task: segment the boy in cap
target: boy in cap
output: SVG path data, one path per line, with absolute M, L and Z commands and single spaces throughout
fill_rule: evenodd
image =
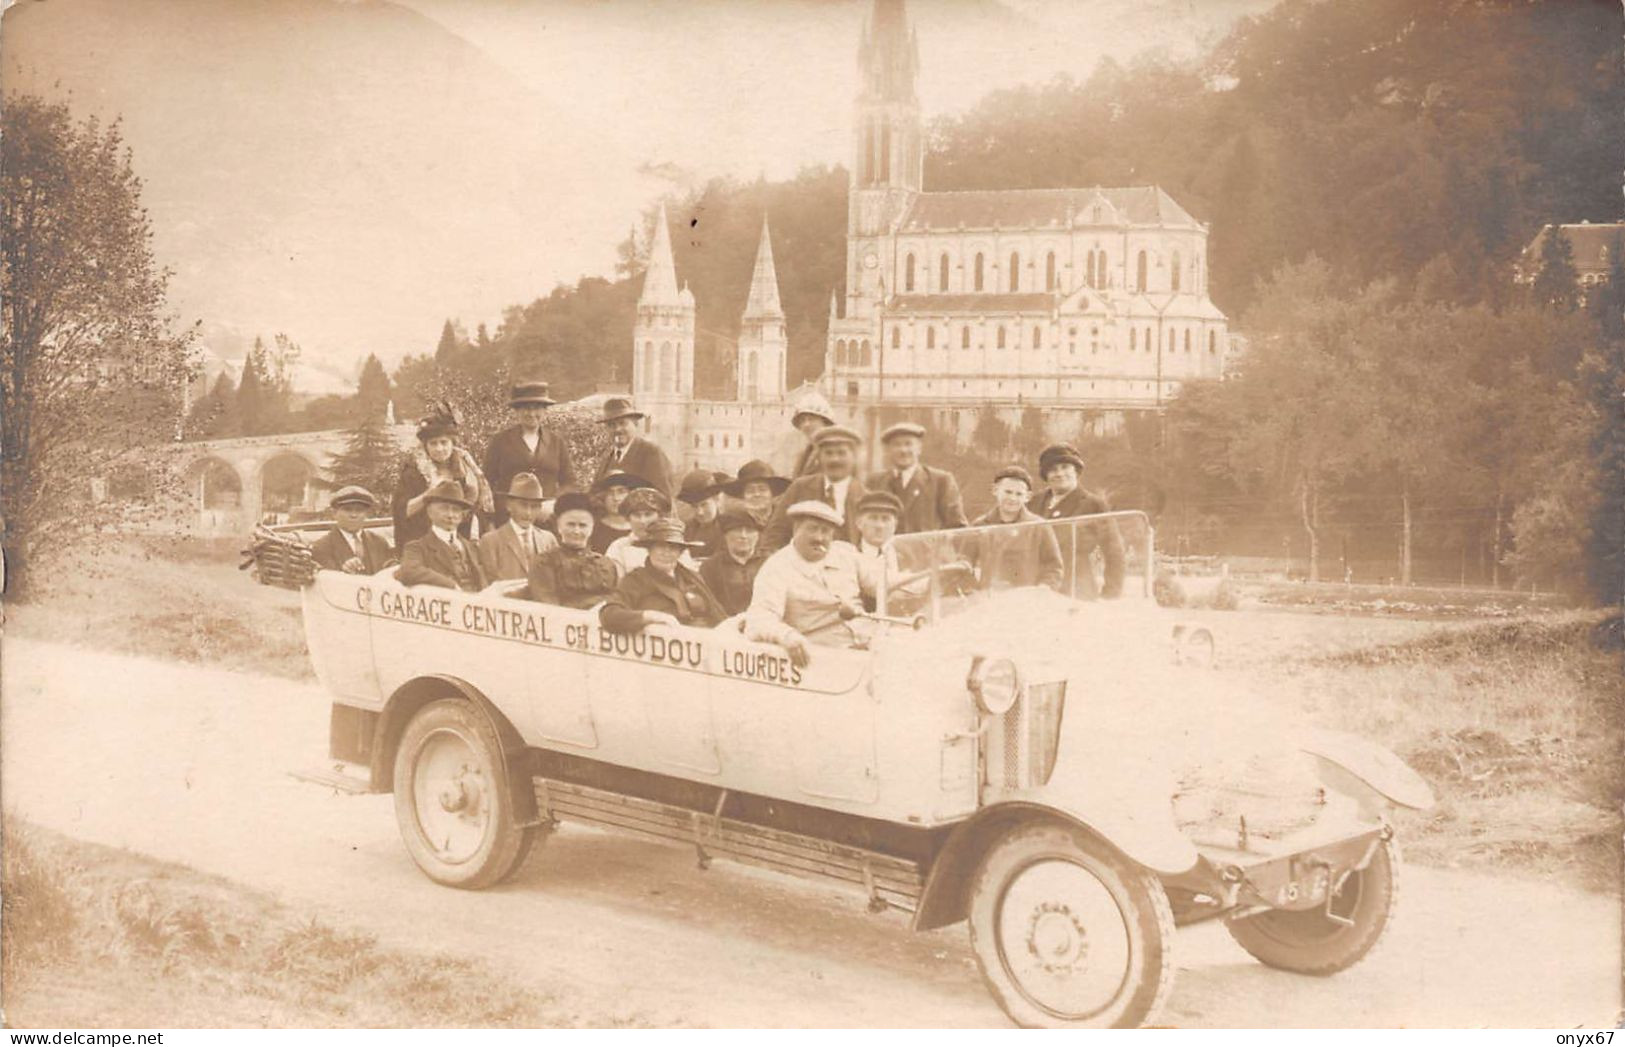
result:
M 553 535 L 535 525 L 544 505 L 544 486 L 537 477 L 527 472 L 521 472 L 514 476 L 504 492 L 509 514 L 508 522 L 480 537 L 478 548 L 481 565 L 488 582 L 528 577 L 533 558 L 555 547 L 557 540 Z
M 486 583 L 475 546 L 457 531 L 473 507 L 461 486 L 455 480 L 440 480 L 428 489 L 423 497 L 430 528 L 424 535 L 408 542 L 403 550 L 397 579 L 405 585 L 428 585 L 472 591 L 482 589 Z
M 874 599 L 881 574 L 877 565 L 860 557 L 850 543 L 836 539 L 847 527 L 842 515 L 821 499 L 792 503 L 782 512 L 793 528 L 791 542 L 768 557 L 758 572 L 746 618 L 746 632 L 750 639 L 782 645 L 796 666 L 805 666 L 811 658 L 810 644 L 849 647 L 859 636 L 849 623 L 864 613 L 865 599 Z
M 862 441 L 858 433 L 844 426 L 832 425 L 820 429 L 815 436 L 820 472 L 816 475 L 798 477 L 791 482 L 780 501 L 763 537 L 769 550 L 780 549 L 790 542 L 792 528 L 787 511 L 789 506 L 808 501 L 821 501 L 836 510 L 844 520 L 840 537 L 851 544 L 857 541 L 857 507 L 865 491 L 864 482 L 855 475 L 858 449 Z
M 722 537 L 721 548 L 702 563 L 699 574 L 730 616 L 742 613 L 749 607 L 756 577 L 766 557 L 759 549 L 761 526 L 753 516 L 741 509 L 731 509 L 722 513 L 717 522 Z
M 1114 520 L 1075 526 L 1076 538 L 1063 541 L 1063 591 L 1077 598 L 1116 597 L 1121 594 L 1125 565 L 1123 541 Z M 1084 462 L 1078 451 L 1069 444 L 1054 444 L 1040 453 L 1039 474 L 1047 489 L 1029 501 L 1028 508 L 1041 518 L 1054 519 L 1092 515 L 1111 511 L 1104 496 L 1083 489 L 1080 482 Z M 1101 551 L 1105 578 L 1097 585 L 1091 565 L 1091 555 L 1097 548 Z M 1076 548 L 1076 570 L 1072 561 L 1074 544 Z
M 884 566 L 895 579 L 898 570 L 897 552 L 893 542 L 903 510 L 902 504 L 894 493 L 883 490 L 869 490 L 860 500 L 857 519 L 859 539 L 855 547 L 861 556 Z
M 683 562 L 694 544 L 685 539 L 683 523 L 674 517 L 665 517 L 651 524 L 637 541 L 647 561 L 622 579 L 599 612 L 601 625 L 611 632 L 627 634 L 639 632 L 650 625 L 682 625 L 707 628 L 717 625 L 726 615 L 721 605 L 697 573 Z
M 529 581 L 526 595 L 530 600 L 580 609 L 589 608 L 603 602 L 616 587 L 619 575 L 614 563 L 588 546 L 595 524 L 592 502 L 587 494 L 567 491 L 556 500 L 554 518 L 559 545 L 533 559 L 528 577 Z
M 395 562 L 389 542 L 378 535 L 363 529 L 364 522 L 376 506 L 376 499 L 366 488 L 350 484 L 337 491 L 329 502 L 335 517 L 335 526 L 313 544 L 311 552 L 319 568 L 355 574 L 373 574 Z
M 897 529 L 902 534 L 965 527 L 967 519 L 956 478 L 949 472 L 926 465 L 920 460 L 926 431 L 921 425 L 904 421 L 890 426 L 880 436 L 889 468 L 869 476 L 865 486 L 871 490 L 884 489 L 896 496 L 902 507 Z
M 623 397 L 611 397 L 604 402 L 602 422 L 609 430 L 612 440 L 611 446 L 598 461 L 594 479 L 601 479 L 611 471 L 617 469 L 639 476 L 668 497 L 674 493 L 671 464 L 664 451 L 655 443 L 641 435 L 641 422 L 648 416 L 633 406 L 632 401 Z
M 981 587 L 985 589 L 1043 585 L 1059 589 L 1063 574 L 1063 562 L 1057 539 L 1052 528 L 1041 526 L 1003 529 L 978 533 L 967 550 L 979 569 Z M 996 471 L 992 488 L 995 507 L 974 521 L 971 526 L 982 527 L 1000 524 L 1039 523 L 1044 519 L 1027 508 L 1033 481 L 1027 470 L 1018 465 L 1009 465 Z
M 485 456 L 484 473 L 494 493 L 493 526 L 499 526 L 507 521 L 506 494 L 514 477 L 522 472 L 530 474 L 541 483 L 544 504 L 539 507 L 540 519 L 545 521 L 551 513 L 544 503 L 576 485 L 569 449 L 560 434 L 542 428 L 547 408 L 557 403 L 549 397 L 549 384 L 542 380 L 515 384 L 511 389 L 509 401 L 516 423 L 493 436 Z

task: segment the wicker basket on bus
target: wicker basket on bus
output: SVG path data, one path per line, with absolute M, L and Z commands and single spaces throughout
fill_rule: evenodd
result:
M 255 577 L 262 584 L 292 589 L 299 589 L 313 582 L 317 567 L 310 548 L 296 533 L 279 533 L 262 525 L 256 529 L 250 546 L 243 551 L 242 569 L 252 568 Z

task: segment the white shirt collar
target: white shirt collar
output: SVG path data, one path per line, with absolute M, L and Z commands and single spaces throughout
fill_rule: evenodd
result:
M 901 485 L 906 488 L 911 482 L 918 469 L 918 462 L 916 464 L 898 472 Z
M 835 507 L 844 511 L 847 495 L 852 479 L 850 476 L 845 479 L 838 481 L 833 481 L 826 479 L 826 483 L 833 491 Z
M 441 540 L 447 544 L 456 547 L 456 532 L 453 530 L 444 530 L 437 526 L 432 526 L 431 530 Z
M 540 429 L 532 433 L 521 429 L 520 434 L 523 441 L 530 451 L 534 453 L 539 444 L 540 436 Z

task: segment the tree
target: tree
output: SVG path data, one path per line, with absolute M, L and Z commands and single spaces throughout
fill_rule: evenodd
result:
M 436 363 L 442 366 L 451 366 L 455 361 L 461 348 L 451 319 L 447 318 L 444 323 L 434 356 Z
M 161 471 L 155 445 L 176 435 L 183 385 L 189 378 L 192 333 L 173 334 L 166 311 L 167 272 L 154 259 L 150 224 L 141 204 L 141 187 L 116 124 L 105 128 L 92 119 L 75 125 L 66 106 L 22 94 L 5 98 L 6 128 L 0 143 L 0 342 L 0 485 L 4 495 L 4 545 L 9 592 L 26 593 L 32 561 L 40 549 L 62 549 L 91 528 L 107 524 L 114 513 L 91 510 L 97 480 L 134 470 Z
M 391 382 L 383 366 L 375 354 L 369 354 L 364 362 L 359 376 L 356 397 L 363 418 L 384 418 L 391 395 Z
M 1547 225 L 1542 238 L 1539 269 L 1533 282 L 1532 295 L 1536 303 L 1561 311 L 1570 311 L 1576 307 L 1578 292 L 1576 271 L 1573 263 L 1571 243 L 1558 225 Z
M 384 424 L 382 412 L 365 414 L 359 424 L 348 434 L 345 450 L 330 456 L 328 468 L 333 486 L 361 485 L 382 502 L 387 500 L 396 480 L 401 453 Z
M 228 372 L 222 371 L 207 394 L 196 402 L 189 412 L 184 431 L 188 439 L 212 439 L 236 434 L 238 422 L 236 412 L 236 387 Z
M 237 388 L 236 408 L 240 435 L 259 435 L 266 432 L 268 394 L 265 387 L 266 383 L 267 352 L 262 339 L 257 337 L 253 348 L 244 358 L 241 378 Z

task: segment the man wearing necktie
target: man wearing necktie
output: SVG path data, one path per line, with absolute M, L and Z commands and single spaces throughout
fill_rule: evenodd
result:
M 902 507 L 897 530 L 899 535 L 966 527 L 968 522 L 956 478 L 949 472 L 926 465 L 920 459 L 926 429 L 912 422 L 900 422 L 887 428 L 880 438 L 890 468 L 869 476 L 866 486 L 871 490 L 887 490 L 897 497 Z
M 525 471 L 513 477 L 504 495 L 509 515 L 508 522 L 481 537 L 478 549 L 480 563 L 488 583 L 499 580 L 527 578 L 535 557 L 557 545 L 557 538 L 534 525 L 543 508 L 545 491 L 540 479 Z
M 425 535 L 406 543 L 396 577 L 405 585 L 427 585 L 472 591 L 484 588 L 486 581 L 474 546 L 456 530 L 472 508 L 461 485 L 448 479 L 437 482 L 423 496 L 430 527 Z
M 389 541 L 364 529 L 365 519 L 376 507 L 376 499 L 366 488 L 349 484 L 336 492 L 329 503 L 335 517 L 335 526 L 313 544 L 311 552 L 319 568 L 355 574 L 373 574 L 394 563 Z
M 836 424 L 820 430 L 815 436 L 820 470 L 819 474 L 795 478 L 780 499 L 764 536 L 764 549 L 771 550 L 781 549 L 790 542 L 792 527 L 787 511 L 790 506 L 807 501 L 820 501 L 834 509 L 845 521 L 837 538 L 855 544 L 858 540 L 857 507 L 866 489 L 863 480 L 855 475 L 861 438 L 857 432 Z
M 642 421 L 648 416 L 635 408 L 630 400 L 620 397 L 611 397 L 604 402 L 602 422 L 610 432 L 613 445 L 599 458 L 595 475 L 595 483 L 613 470 L 630 473 L 642 478 L 669 498 L 676 494 L 671 463 L 663 450 L 652 441 L 640 435 Z

